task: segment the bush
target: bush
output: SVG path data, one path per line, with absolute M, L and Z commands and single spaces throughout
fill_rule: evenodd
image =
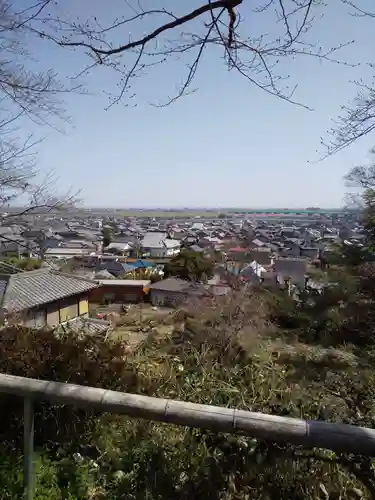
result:
M 184 310 L 175 315 L 176 329 L 172 336 L 147 342 L 135 355 L 126 357 L 123 345 L 70 334 L 58 338 L 51 332 L 12 328 L 4 330 L 0 353 L 1 371 L 20 375 L 77 383 L 176 399 L 310 419 L 320 419 L 372 426 L 373 420 L 373 400 L 375 396 L 375 356 L 372 351 L 347 346 L 336 349 L 292 341 L 269 320 L 273 313 L 268 296 L 257 291 L 237 290 L 230 296 L 186 304 Z M 373 477 L 359 457 L 342 457 L 330 452 L 319 450 L 306 451 L 291 445 L 282 446 L 246 437 L 149 422 L 140 422 L 116 415 L 97 414 L 59 405 L 37 404 L 36 441 L 38 453 L 38 472 L 37 499 L 68 498 L 72 500 L 127 499 L 238 499 L 259 498 L 267 500 L 280 499 L 371 498 Z M 14 398 L 6 398 L 7 412 L 2 413 L 2 447 L 0 451 L 0 476 L 3 498 L 20 498 L 20 463 L 16 450 L 20 445 L 22 417 Z
M 78 384 L 132 392 L 137 390 L 137 374 L 125 362 L 125 346 L 120 343 L 107 343 L 90 336 L 81 337 L 71 332 L 57 337 L 52 330 L 31 330 L 21 327 L 9 327 L 2 330 L 2 340 L 0 344 L 0 368 L 3 373 L 46 380 Z M 89 429 L 95 416 L 94 412 L 76 409 L 71 406 L 53 405 L 39 401 L 36 405 L 35 430 L 35 438 L 36 446 L 52 443 L 56 446 L 80 441 L 82 433 Z M 1 412 L 1 439 L 12 447 L 15 443 L 19 444 L 22 434 L 22 401 L 12 396 L 2 396 L 2 405 L 7 408 L 7 412 Z

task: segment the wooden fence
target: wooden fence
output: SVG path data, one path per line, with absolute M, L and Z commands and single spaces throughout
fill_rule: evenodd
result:
M 24 467 L 25 499 L 33 500 L 33 452 L 34 414 L 33 401 L 40 399 L 54 403 L 69 404 L 84 408 L 94 408 L 106 412 L 126 415 L 130 417 L 213 430 L 218 432 L 239 433 L 276 442 L 288 442 L 310 448 L 314 447 L 370 456 L 375 456 L 375 430 L 346 424 L 334 424 L 321 421 L 309 421 L 286 417 L 282 417 L 228 408 L 197 404 L 125 393 L 96 388 L 0 374 L 0 392 L 24 397 Z

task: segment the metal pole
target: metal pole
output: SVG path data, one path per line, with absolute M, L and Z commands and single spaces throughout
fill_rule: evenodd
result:
M 34 412 L 33 399 L 30 397 L 25 397 L 24 400 L 24 472 L 24 500 L 33 500 L 34 492 L 34 473 L 33 469 L 34 441 Z

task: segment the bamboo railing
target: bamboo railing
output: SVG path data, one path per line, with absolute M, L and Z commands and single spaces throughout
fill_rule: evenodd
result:
M 375 456 L 375 430 L 346 424 L 334 424 L 321 421 L 311 421 L 240 410 L 137 395 L 84 386 L 0 374 L 0 392 L 24 397 L 24 465 L 25 499 L 33 500 L 33 439 L 34 419 L 33 400 L 45 400 L 53 403 L 70 404 L 77 407 L 98 409 L 104 412 L 126 415 L 130 417 L 213 430 L 218 432 L 239 433 L 276 442 L 288 442 L 310 448 L 325 448 L 335 451 Z

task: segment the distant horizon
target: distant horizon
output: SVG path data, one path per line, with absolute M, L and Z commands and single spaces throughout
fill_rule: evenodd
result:
M 244 206 L 223 207 L 208 206 L 204 207 L 195 206 L 187 207 L 179 207 L 173 206 L 163 207 L 141 206 L 143 207 L 107 206 L 92 206 L 82 203 L 70 208 L 69 210 L 109 210 L 129 212 L 140 212 L 144 211 L 153 212 L 171 212 L 175 211 L 182 212 L 225 212 L 248 211 L 274 211 L 276 212 L 284 210 L 293 211 L 318 210 L 323 211 L 339 211 L 345 209 L 345 206 L 337 207 L 322 207 L 311 205 L 307 205 L 303 207 L 299 206 L 282 206 L 278 207 L 270 206 L 257 206 L 249 207 Z M 27 209 L 28 205 L 14 205 L 7 207 L 2 207 L 0 212 L 15 211 L 21 211 Z M 48 209 L 45 213 L 49 213 Z M 38 207 L 35 207 L 37 212 Z M 61 211 L 58 208 L 57 211 Z
M 106 209 L 134 211 L 152 211 L 150 210 L 159 211 L 197 211 L 201 210 L 208 211 L 219 211 L 254 210 L 266 210 L 268 211 L 273 210 L 277 211 L 282 210 L 305 210 L 315 208 L 313 209 L 326 210 L 341 210 L 345 207 L 321 207 L 310 205 L 304 207 L 286 206 L 275 207 L 271 206 L 253 207 L 217 207 L 213 206 L 201 207 L 194 206 L 188 207 L 178 207 L 174 206 L 166 207 L 154 207 L 150 206 L 136 207 L 121 207 L 99 206 L 89 206 L 83 205 L 83 208 L 98 209 Z

